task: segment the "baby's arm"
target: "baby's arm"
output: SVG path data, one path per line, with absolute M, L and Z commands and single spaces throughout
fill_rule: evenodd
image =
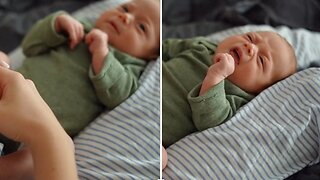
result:
M 214 53 L 212 52 L 207 52 L 209 48 L 210 49 L 213 49 L 215 45 L 214 45 L 211 43 L 206 39 L 202 37 L 196 37 L 198 38 L 184 39 L 168 39 L 162 42 L 162 60 L 164 61 L 168 61 L 178 56 L 182 53 L 187 50 L 194 50 L 194 51 L 209 53 Z M 207 46 L 212 46 L 208 48 Z
M 85 39 L 85 42 L 88 44 L 89 48 L 90 53 L 91 51 L 92 57 L 92 65 L 93 71 L 95 74 L 99 74 L 101 70 L 105 59 L 109 51 L 108 46 L 108 38 L 107 34 L 98 29 L 93 29 L 93 30 L 89 32 Z
M 135 92 L 139 85 L 138 81 L 140 76 L 145 68 L 146 64 L 147 64 L 145 60 L 138 59 L 109 47 L 108 54 L 105 58 L 100 61 L 97 57 L 97 61 L 93 59 L 92 63 L 92 67 L 89 71 L 89 76 L 94 87 L 98 98 L 107 108 L 111 109 L 118 105 L 126 99 L 133 93 Z M 100 66 L 96 66 L 101 68 L 99 73 L 95 74 L 94 70 L 95 62 L 101 62 L 102 67 Z
M 81 41 L 84 35 L 83 28 L 81 24 L 76 20 L 72 18 L 64 12 L 61 11 L 56 13 L 52 14 L 37 22 L 31 29 L 24 38 L 22 44 L 23 51 L 26 56 L 34 56 L 43 53 L 47 52 L 53 48 L 67 42 L 68 39 L 64 35 L 65 32 L 70 38 L 70 47 L 73 48 Z
M 203 95 L 204 94 L 211 88 L 216 85 L 223 80 L 233 73 L 235 68 L 235 65 L 233 57 L 230 54 L 226 53 L 219 53 L 213 57 L 214 64 L 209 67 L 207 74 L 202 84 L 199 95 Z
M 237 108 L 234 104 L 234 101 L 226 94 L 225 90 L 225 86 L 227 82 L 223 80 L 234 72 L 234 61 L 231 55 L 225 53 L 218 53 L 213 58 L 214 64 L 209 67 L 207 74 L 203 82 L 195 87 L 189 92 L 188 96 L 188 100 L 192 111 L 192 115 L 193 121 L 197 129 L 200 131 L 207 129 L 211 127 L 215 127 L 231 117 L 236 112 Z M 236 97 L 236 99 L 241 99 L 241 97 Z
M 65 14 L 62 14 L 58 16 L 55 21 L 55 31 L 60 34 L 66 33 L 68 35 L 69 39 L 70 48 L 72 49 L 76 47 L 76 45 L 80 43 L 82 40 L 84 36 L 84 28 L 82 24 L 77 20 L 69 15 Z

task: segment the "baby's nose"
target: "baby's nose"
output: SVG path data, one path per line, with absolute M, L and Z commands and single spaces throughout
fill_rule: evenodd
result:
M 131 14 L 127 13 L 123 13 L 119 15 L 120 19 L 124 22 L 123 23 L 127 24 L 131 24 L 129 23 L 133 20 L 133 16 Z
M 257 48 L 254 44 L 250 43 L 245 43 L 244 45 L 245 49 L 247 52 L 246 53 L 251 57 L 254 55 L 257 49 Z

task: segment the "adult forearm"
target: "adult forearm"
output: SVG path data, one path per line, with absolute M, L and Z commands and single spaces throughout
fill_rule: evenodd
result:
M 48 132 L 42 133 L 41 138 L 42 139 L 38 138 L 37 142 L 33 142 L 30 146 L 33 157 L 35 175 L 35 179 L 60 180 L 73 180 L 78 179 L 75 161 L 74 148 L 73 144 L 71 140 L 67 134 L 62 129 L 58 131 L 53 128 L 48 130 Z

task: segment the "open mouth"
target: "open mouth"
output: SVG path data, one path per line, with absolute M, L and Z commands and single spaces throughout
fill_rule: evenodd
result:
M 241 56 L 241 54 L 239 53 L 241 53 L 238 48 L 232 48 L 229 52 L 229 53 L 233 58 L 236 64 L 239 64 Z
M 109 22 L 109 23 L 114 30 L 115 32 L 119 34 L 119 30 L 116 24 L 117 23 L 111 22 Z

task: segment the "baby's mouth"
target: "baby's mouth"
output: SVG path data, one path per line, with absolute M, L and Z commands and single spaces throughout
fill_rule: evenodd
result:
M 240 59 L 240 53 L 237 48 L 233 48 L 231 49 L 230 49 L 229 53 L 233 58 L 236 64 L 239 65 Z
M 119 28 L 118 28 L 116 23 L 114 22 L 110 22 L 110 24 L 113 28 L 115 31 L 115 32 L 119 34 Z

